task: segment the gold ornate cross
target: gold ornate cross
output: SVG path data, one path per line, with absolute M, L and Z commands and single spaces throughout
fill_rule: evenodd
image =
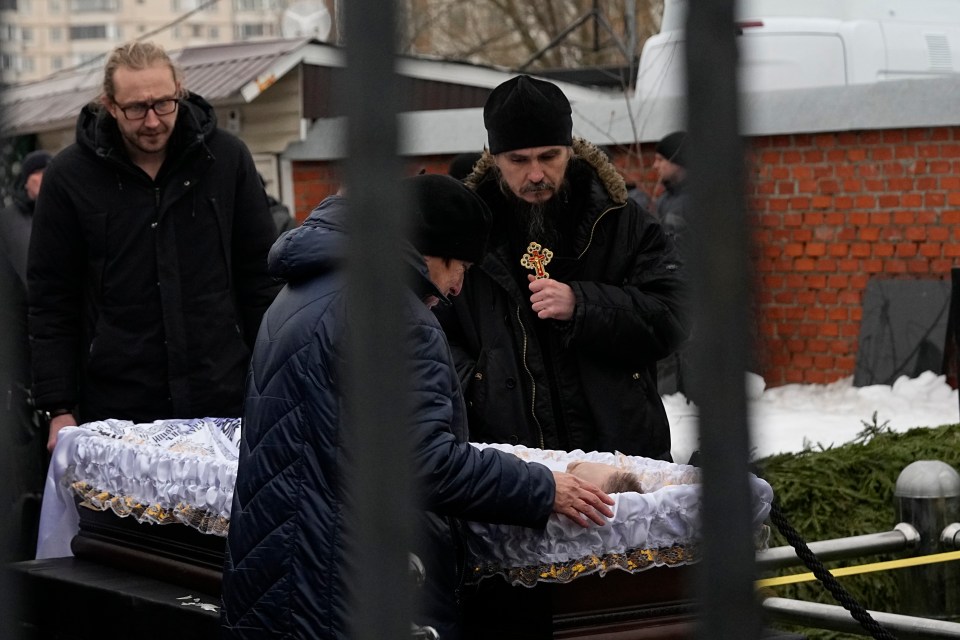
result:
M 523 255 L 521 261 L 521 265 L 526 268 L 534 271 L 536 279 L 549 278 L 549 273 L 545 270 L 545 266 L 550 262 L 553 256 L 553 252 L 536 242 L 531 242 L 528 246 L 526 251 Z

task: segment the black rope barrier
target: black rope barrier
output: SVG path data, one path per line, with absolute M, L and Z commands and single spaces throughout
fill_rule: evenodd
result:
M 771 506 L 770 519 L 795 550 L 797 555 L 833 596 L 872 637 L 878 640 L 896 640 L 895 636 L 877 622 L 862 605 L 857 602 L 853 597 L 824 566 L 817 556 L 810 550 L 805 541 L 786 519 L 779 507 L 779 502 L 775 498 Z

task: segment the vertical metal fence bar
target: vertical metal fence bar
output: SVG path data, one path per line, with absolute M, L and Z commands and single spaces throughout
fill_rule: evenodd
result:
M 947 382 L 956 387 L 960 379 L 960 266 L 951 268 L 951 294 L 944 351 L 941 370 L 947 377 Z
M 350 598 L 351 637 L 375 640 L 410 637 L 411 592 L 407 556 L 411 539 L 410 478 L 403 390 L 405 353 L 398 313 L 403 295 L 400 244 L 405 217 L 399 189 L 402 166 L 397 154 L 398 136 L 397 113 L 401 104 L 400 84 L 395 72 L 395 3 L 376 0 L 355 0 L 341 4 L 345 14 L 347 68 L 342 92 L 348 117 L 345 174 L 351 221 L 348 278 L 348 313 L 350 318 L 347 355 L 348 383 L 347 409 L 350 418 L 345 431 L 352 472 L 345 480 L 355 501 L 348 506 L 353 532 L 345 544 L 357 573 L 343 576 Z
M 7 565 L 14 556 L 15 541 L 20 532 L 14 530 L 11 525 L 20 520 L 7 515 L 0 524 L 0 638 L 17 639 L 23 637 L 19 627 L 20 614 L 24 607 L 19 591 L 16 587 L 13 572 L 7 569 Z M 6 308 L 0 312 L 0 381 L 9 381 L 16 375 L 14 364 L 16 349 L 12 341 L 26 339 L 25 327 L 21 327 L 16 315 L 22 311 L 19 306 L 13 304 L 17 277 L 12 268 L 2 268 L 0 272 L 0 299 Z M 11 435 L 21 426 L 15 423 L 14 411 L 0 411 L 0 502 L 7 508 L 14 503 L 16 491 L 20 489 L 20 479 L 15 477 L 14 452 Z M 7 258 L 0 256 L 3 261 Z
M 745 177 L 743 145 L 740 138 L 736 70 L 737 55 L 733 19 L 734 0 L 697 0 L 689 2 L 686 29 L 689 171 L 696 230 L 693 270 L 695 330 L 698 342 L 693 354 L 694 374 L 693 389 L 700 408 L 700 435 L 703 477 L 703 561 L 698 567 L 697 588 L 699 612 L 697 637 L 712 640 L 747 640 L 760 636 L 760 618 L 753 585 L 755 576 L 748 469 L 749 441 L 745 387 L 748 345 L 747 312 L 749 305 L 748 244 L 744 197 Z

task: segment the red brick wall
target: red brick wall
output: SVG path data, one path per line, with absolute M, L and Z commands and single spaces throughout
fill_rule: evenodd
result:
M 295 217 L 298 224 L 304 220 L 309 214 L 325 197 L 336 193 L 341 178 L 331 162 L 294 162 L 292 169 L 294 188 Z M 407 159 L 407 175 L 414 175 L 422 171 L 429 173 L 445 173 L 452 156 L 427 156 Z
M 827 383 L 854 374 L 864 292 L 869 278 L 949 278 L 951 268 L 960 262 L 960 127 L 929 128 L 757 137 L 749 140 L 747 201 L 753 227 L 760 372 L 770 387 L 791 383 Z M 639 154 L 615 149 L 615 161 L 629 180 L 654 195 L 656 178 L 652 171 L 652 145 L 642 145 Z M 322 163 L 298 163 L 294 176 L 297 186 L 297 216 L 301 220 L 322 196 Z M 429 157 L 411 161 L 411 174 L 423 168 L 430 172 L 444 172 L 450 157 Z
M 326 197 L 333 194 L 338 190 L 340 178 L 333 164 L 328 162 L 293 162 L 292 167 L 292 177 L 294 188 L 294 215 L 298 224 L 302 222 L 316 206 Z
M 754 214 L 755 266 L 760 283 L 757 293 L 761 346 L 767 383 L 773 386 L 794 382 L 825 383 L 853 374 L 860 327 L 863 294 L 869 278 L 948 278 L 960 255 L 960 127 L 943 127 L 763 137 L 751 140 L 751 161 L 748 208 Z

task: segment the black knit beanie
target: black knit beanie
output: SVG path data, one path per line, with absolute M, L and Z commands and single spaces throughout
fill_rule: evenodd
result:
M 52 154 L 44 150 L 35 150 L 25 155 L 20 164 L 20 175 L 24 177 L 24 180 L 36 171 L 44 170 L 52 158 Z
M 447 175 L 433 174 L 424 174 L 405 179 L 406 186 L 412 190 L 414 211 L 412 233 L 413 244 L 423 255 L 464 260 L 468 262 L 480 262 L 486 250 L 486 245 L 492 223 L 492 216 L 487 206 L 474 192 L 459 181 Z
M 686 168 L 686 160 L 685 156 L 687 150 L 685 144 L 686 133 L 683 131 L 678 131 L 669 134 L 661 139 L 655 147 L 655 151 L 669 161 L 682 167 Z
M 525 75 L 520 75 L 502 83 L 491 92 L 484 106 L 484 124 L 487 130 L 489 150 L 491 154 L 525 148 L 555 146 L 570 146 L 572 142 L 572 119 L 570 103 L 562 91 L 554 84 Z

